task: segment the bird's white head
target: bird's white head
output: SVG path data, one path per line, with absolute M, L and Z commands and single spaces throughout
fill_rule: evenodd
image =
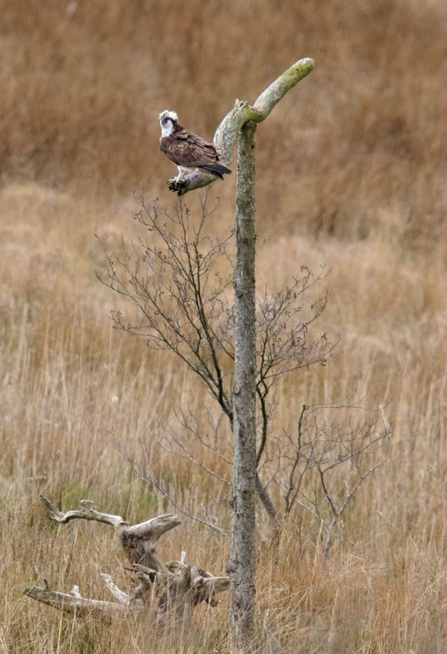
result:
M 159 120 L 161 128 L 162 133 L 162 137 L 165 137 L 171 135 L 175 127 L 178 123 L 178 116 L 176 112 L 169 110 L 165 110 L 159 114 Z

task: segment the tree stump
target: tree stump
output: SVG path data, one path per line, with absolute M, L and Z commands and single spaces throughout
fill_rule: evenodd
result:
M 157 544 L 160 537 L 168 531 L 182 523 L 176 514 L 165 514 L 136 525 L 131 525 L 120 516 L 107 514 L 95 510 L 91 500 L 81 500 L 80 509 L 64 512 L 59 511 L 48 499 L 41 495 L 40 498 L 47 508 L 49 519 L 64 524 L 76 519 L 92 520 L 113 526 L 130 563 L 126 568 L 134 575 L 134 588 L 130 595 L 117 588 L 109 574 L 101 574 L 101 578 L 117 601 L 111 602 L 82 597 L 77 585 L 68 593 L 51 590 L 47 582 L 43 588 L 35 586 L 25 589 L 23 594 L 66 613 L 75 613 L 79 616 L 95 614 L 108 621 L 130 613 L 136 614 L 143 613 L 150 607 L 155 609 L 156 624 L 162 624 L 180 622 L 183 628 L 192 621 L 194 607 L 204 601 L 215 607 L 218 601 L 216 596 L 229 588 L 230 580 L 226 577 L 217 577 L 199 566 L 186 564 L 184 560 L 163 562 L 157 550 Z

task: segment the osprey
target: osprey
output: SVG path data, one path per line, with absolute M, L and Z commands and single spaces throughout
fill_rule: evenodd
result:
M 179 124 L 176 112 L 167 110 L 160 113 L 159 118 L 161 129 L 160 148 L 177 167 L 179 172 L 176 180 L 177 184 L 185 173 L 198 168 L 210 172 L 222 180 L 224 175 L 232 172 L 227 166 L 220 162 L 218 153 L 214 145 L 185 129 Z

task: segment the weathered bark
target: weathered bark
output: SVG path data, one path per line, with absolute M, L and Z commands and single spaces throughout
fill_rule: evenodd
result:
M 254 143 L 256 124 L 263 121 L 287 92 L 314 69 L 313 59 L 302 59 L 286 71 L 261 94 L 253 106 L 237 100 L 235 106 L 222 121 L 215 134 L 214 141 L 223 161 L 229 165 L 232 159 L 235 142 L 239 136 L 237 193 L 236 206 L 237 258 L 234 284 L 236 295 L 235 312 L 236 316 L 235 335 L 235 371 L 233 397 L 233 413 L 226 408 L 227 415 L 233 417 L 234 449 L 234 464 L 230 561 L 226 564 L 231 583 L 231 622 L 234 652 L 240 652 L 248 646 L 253 632 L 255 599 L 255 497 L 256 489 L 273 521 L 278 521 L 278 515 L 257 473 L 256 446 L 256 354 L 255 293 L 255 176 Z M 215 181 L 215 176 L 198 171 L 193 171 L 178 183 L 170 179 L 169 188 L 181 195 Z
M 256 123 L 250 121 L 243 126 L 239 135 L 236 210 L 236 262 L 234 279 L 235 297 L 235 357 L 233 403 L 233 431 L 234 443 L 232 517 L 230 559 L 227 569 L 231 582 L 231 620 L 233 647 L 234 652 L 241 651 L 253 633 L 254 621 L 256 557 L 255 548 L 256 476 L 257 467 L 256 456 L 256 321 L 255 298 L 255 159 L 254 155 Z
M 231 581 L 230 616 L 233 653 L 242 652 L 249 645 L 254 629 L 256 556 L 255 549 L 255 536 L 256 518 L 255 505 L 257 486 L 261 483 L 257 473 L 256 433 L 256 320 L 255 297 L 255 142 L 256 124 L 264 120 L 289 89 L 313 69 L 315 63 L 310 58 L 298 62 L 284 73 L 265 91 L 260 95 L 252 108 L 246 103 L 238 103 L 222 122 L 216 133 L 215 141 L 221 152 L 225 152 L 225 163 L 230 163 L 235 137 L 239 134 L 236 200 L 236 262 L 234 279 L 235 297 L 235 353 L 233 411 L 234 462 L 230 559 L 226 569 Z
M 204 601 L 215 607 L 217 603 L 216 595 L 228 589 L 231 581 L 226 577 L 217 577 L 197 566 L 191 566 L 179 561 L 163 563 L 156 549 L 158 539 L 165 533 L 181 523 L 177 515 L 166 514 L 132 526 L 119 516 L 102 513 L 93 509 L 93 502 L 86 500 L 81 501 L 81 509 L 62 513 L 46 497 L 39 496 L 47 508 L 50 519 L 63 524 L 75 519 L 93 520 L 112 525 L 131 564 L 127 569 L 135 574 L 135 590 L 129 595 L 123 592 L 115 585 L 109 575 L 101 574 L 103 581 L 118 602 L 106 602 L 82 597 L 76 585 L 69 594 L 50 590 L 47 581 L 45 588 L 37 587 L 26 588 L 24 592 L 27 596 L 65 612 L 79 615 L 96 614 L 108 621 L 125 615 L 125 611 L 137 612 L 146 610 L 156 600 L 156 623 L 164 623 L 179 620 L 185 625 L 191 621 L 194 606 Z
M 177 515 L 167 514 L 151 519 L 143 523 L 132 526 L 120 516 L 112 515 L 96 511 L 91 500 L 81 500 L 81 509 L 68 511 L 64 513 L 58 510 L 48 499 L 41 494 L 40 498 L 47 508 L 49 518 L 60 523 L 66 523 L 75 519 L 81 519 L 92 520 L 108 524 L 114 527 L 128 558 L 131 563 L 139 563 L 157 571 L 165 568 L 156 550 L 157 542 L 161 535 L 182 523 Z
M 84 598 L 77 592 L 64 593 L 57 591 L 53 591 L 48 588 L 34 586 L 23 591 L 25 595 L 35 600 L 50 606 L 66 613 L 75 614 L 79 617 L 96 615 L 102 619 L 108 621 L 122 617 L 126 615 L 129 609 L 136 611 L 142 610 L 137 606 L 132 607 L 129 605 Z

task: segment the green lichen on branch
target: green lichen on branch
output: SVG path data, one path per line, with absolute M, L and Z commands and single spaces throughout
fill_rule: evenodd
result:
M 305 58 L 297 62 L 287 70 L 270 85 L 258 98 L 254 104 L 253 109 L 262 116 L 261 120 L 264 120 L 271 112 L 276 105 L 285 95 L 291 89 L 302 79 L 308 75 L 312 71 L 315 66 L 314 60 L 310 58 Z M 257 122 L 262 121 L 251 118 Z

